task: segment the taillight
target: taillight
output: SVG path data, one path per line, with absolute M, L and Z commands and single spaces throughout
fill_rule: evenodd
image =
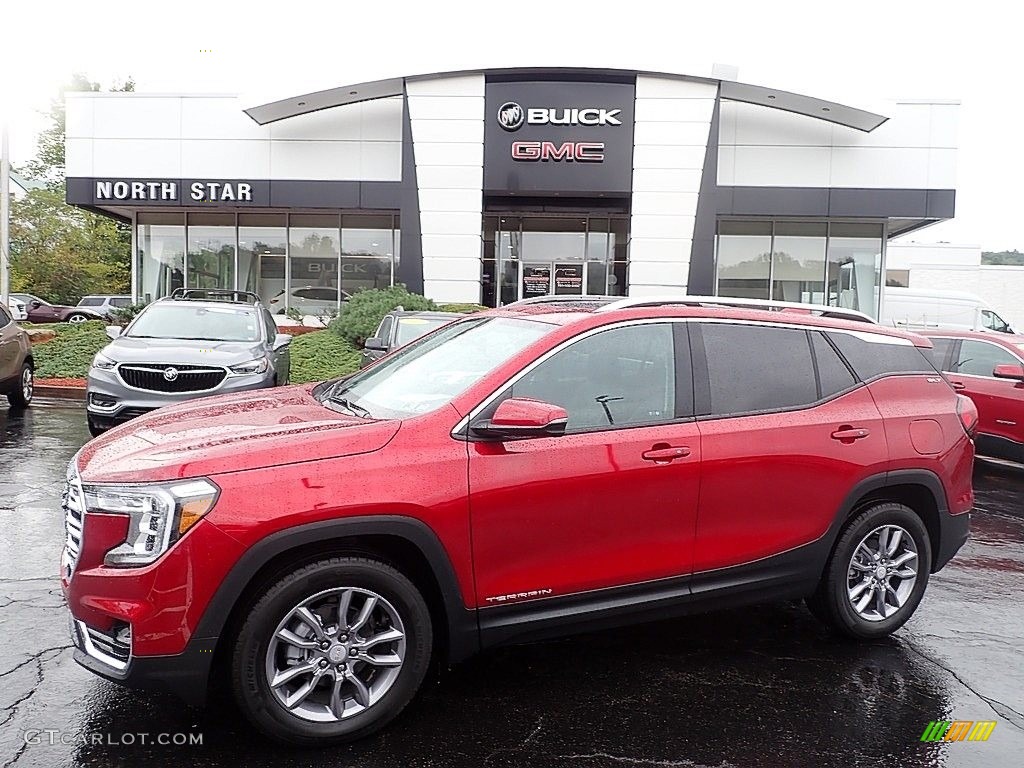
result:
M 979 420 L 979 414 L 976 406 L 970 398 L 964 395 L 957 394 L 957 414 L 966 433 L 972 440 L 975 436 Z

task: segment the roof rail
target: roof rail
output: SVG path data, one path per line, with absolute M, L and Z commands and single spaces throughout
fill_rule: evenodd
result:
M 673 305 L 694 306 L 719 306 L 731 308 L 742 308 L 808 314 L 827 318 L 840 319 L 877 324 L 875 320 L 865 313 L 852 309 L 823 305 L 760 299 L 713 296 L 655 296 L 619 298 L 600 307 L 596 311 L 613 311 L 619 309 Z
M 261 303 L 260 297 L 255 293 L 250 291 L 226 289 L 184 288 L 176 288 L 165 298 L 172 300 L 192 300 L 227 301 L 236 303 L 257 304 Z

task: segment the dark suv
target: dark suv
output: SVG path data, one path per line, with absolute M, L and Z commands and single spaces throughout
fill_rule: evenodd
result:
M 65 506 L 67 543 L 60 566 L 78 662 L 110 680 L 171 690 L 201 702 L 215 664 L 226 672 L 241 710 L 264 732 L 289 743 L 320 744 L 363 737 L 396 717 L 420 687 L 432 658 L 452 664 L 486 647 L 762 601 L 805 598 L 814 614 L 843 636 L 871 641 L 898 630 L 918 607 L 930 576 L 954 556 L 968 535 L 976 408 L 931 366 L 927 339 L 870 324 L 828 318 L 826 308 L 737 309 L 721 299 L 531 301 L 466 317 L 426 335 L 358 374 L 317 385 L 242 393 L 162 408 L 86 445 L 69 465 Z
M 405 346 L 420 337 L 462 316 L 457 313 L 429 311 L 406 311 L 400 307 L 384 316 L 372 337 L 366 340 L 362 355 L 361 368 L 380 359 L 390 352 Z

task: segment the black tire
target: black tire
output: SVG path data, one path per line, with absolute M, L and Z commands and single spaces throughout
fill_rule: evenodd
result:
M 423 681 L 431 659 L 433 639 L 430 613 L 420 592 L 403 574 L 389 565 L 362 557 L 336 557 L 307 565 L 288 575 L 269 588 L 251 609 L 235 640 L 231 673 L 232 685 L 237 703 L 248 719 L 262 732 L 275 740 L 301 746 L 322 746 L 352 741 L 370 735 L 394 719 L 413 698 Z M 380 596 L 398 612 L 404 627 L 406 641 L 404 661 L 396 678 L 380 699 L 361 711 L 329 722 L 313 722 L 290 712 L 276 698 L 267 679 L 266 664 L 271 640 L 279 624 L 298 604 L 323 591 L 343 587 L 369 591 Z
M 98 437 L 107 431 L 107 429 L 98 425 L 91 416 L 87 416 L 87 423 L 89 432 L 92 437 Z
M 839 537 L 817 590 L 806 602 L 812 613 L 840 635 L 859 640 L 870 640 L 890 635 L 907 621 L 915 611 L 925 592 L 931 568 L 932 558 L 931 542 L 926 528 L 920 517 L 908 507 L 894 502 L 882 502 L 863 510 L 845 526 Z M 869 620 L 858 613 L 850 598 L 848 580 L 853 572 L 851 564 L 854 553 L 862 541 L 882 526 L 898 526 L 911 536 L 917 553 L 916 564 L 916 578 L 909 594 L 901 606 L 884 618 Z
M 9 403 L 12 408 L 19 409 L 27 408 L 32 402 L 34 391 L 34 373 L 32 367 L 29 362 L 25 362 L 12 389 L 7 394 L 7 398 Z M 26 375 L 28 378 L 28 392 L 26 393 L 24 384 Z

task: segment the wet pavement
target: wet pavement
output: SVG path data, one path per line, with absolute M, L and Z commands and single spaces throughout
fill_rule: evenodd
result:
M 978 505 L 971 540 L 949 566 L 934 577 L 915 617 L 892 638 L 866 645 L 832 639 L 799 604 L 769 605 L 486 653 L 453 670 L 433 675 L 412 705 L 384 733 L 353 746 L 315 751 L 280 748 L 256 735 L 223 697 L 203 711 L 186 708 L 171 697 L 128 691 L 90 675 L 73 662 L 56 571 L 63 535 L 58 498 L 66 463 L 88 436 L 81 408 L 42 402 L 21 416 L 0 410 L 0 766 L 321 766 L 398 767 L 605 766 L 706 767 L 749 766 L 1020 766 L 1024 759 L 1024 469 L 979 461 L 975 476 Z M 929 720 L 998 720 L 987 743 L 922 744 L 919 739 Z

